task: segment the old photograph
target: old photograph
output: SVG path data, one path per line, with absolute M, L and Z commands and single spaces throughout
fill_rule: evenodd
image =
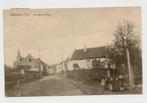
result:
M 19 8 L 3 9 L 3 14 L 4 47 L 4 71 L 5 93 L 5 97 L 46 96 L 69 96 L 92 95 L 121 95 L 142 94 L 143 89 L 142 76 L 142 52 L 141 29 L 141 7 L 95 7 L 93 8 L 61 8 L 39 9 Z

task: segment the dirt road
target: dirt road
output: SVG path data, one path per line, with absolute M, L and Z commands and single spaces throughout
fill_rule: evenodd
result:
M 64 78 L 53 75 L 54 76 L 47 76 L 39 80 L 27 83 L 22 84 L 20 87 L 16 87 L 7 91 L 6 92 L 6 96 L 56 96 L 79 95 L 91 95 L 102 94 L 103 91 L 101 89 L 95 88 L 91 86 L 83 84 L 82 83 L 67 79 L 64 79 Z

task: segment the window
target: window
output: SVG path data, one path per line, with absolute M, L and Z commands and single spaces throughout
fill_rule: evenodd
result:
M 31 59 L 29 59 L 29 62 L 31 62 Z
M 22 61 L 22 58 L 20 58 L 20 61 Z
M 87 59 L 87 67 L 90 68 L 90 59 Z

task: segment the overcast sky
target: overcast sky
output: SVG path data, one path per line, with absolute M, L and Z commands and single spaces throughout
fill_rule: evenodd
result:
M 39 57 L 39 47 L 40 49 L 40 58 L 49 64 L 52 64 L 60 62 L 62 57 L 62 60 L 69 56 L 71 56 L 75 49 L 83 48 L 85 44 L 88 47 L 95 47 L 105 45 L 108 43 L 110 44 L 113 38 L 113 32 L 116 28 L 117 24 L 121 21 L 126 20 L 133 22 L 136 26 L 136 30 L 140 35 L 141 31 L 141 22 L 140 24 L 141 19 L 141 15 L 140 8 L 92 8 L 86 8 L 81 9 L 42 9 L 34 10 L 30 9 L 22 10 L 24 9 L 18 10 L 19 9 L 7 10 L 4 11 L 4 48 L 5 64 L 12 66 L 17 54 L 19 48 L 22 58 L 30 54 L 35 58 Z

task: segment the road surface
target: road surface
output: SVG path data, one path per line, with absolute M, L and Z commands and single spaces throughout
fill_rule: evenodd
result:
M 17 87 L 14 88 L 7 91 L 6 92 L 6 96 L 62 96 L 79 95 L 91 95 L 102 94 L 103 90 L 101 89 L 96 88 L 88 85 L 83 84 L 79 82 L 67 79 L 53 75 L 54 76 L 48 76 L 36 81 L 31 82 L 22 84 L 21 86 Z
M 95 87 L 88 85 L 84 84 L 80 82 L 68 79 L 63 78 L 56 75 L 51 75 L 53 76 L 47 76 L 42 78 L 42 79 L 34 81 L 26 82 L 28 83 L 21 84 L 21 86 L 17 86 L 11 89 L 7 90 L 6 91 L 6 96 L 67 96 L 84 95 L 98 95 L 115 94 L 142 94 L 142 92 L 141 88 L 138 88 L 133 90 L 121 92 L 117 92 L 107 91 L 99 87 Z

